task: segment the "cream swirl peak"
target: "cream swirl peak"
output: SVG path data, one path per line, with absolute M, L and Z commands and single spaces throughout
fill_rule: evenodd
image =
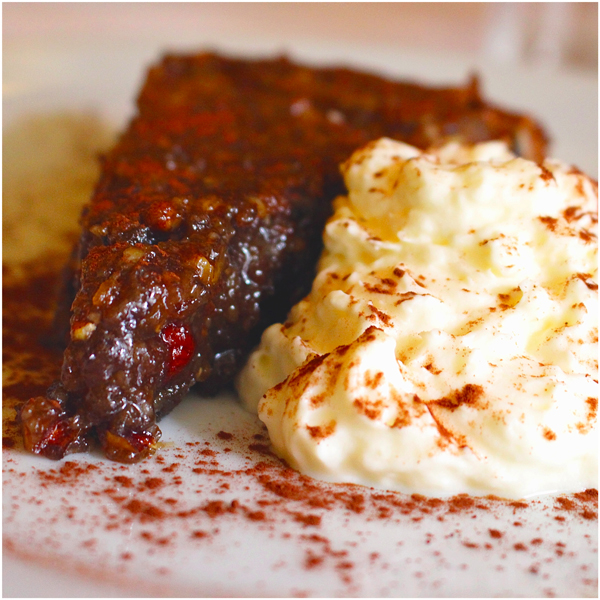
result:
M 324 234 L 325 248 L 311 293 L 291 310 L 287 323 L 270 326 L 237 381 L 241 398 L 266 424 L 275 451 L 295 468 L 318 478 L 428 494 L 473 493 L 520 497 L 551 491 L 572 491 L 597 485 L 597 184 L 576 169 L 549 159 L 541 165 L 512 156 L 500 141 L 468 147 L 452 144 L 425 153 L 401 143 L 383 138 L 357 151 L 342 167 L 349 195 L 338 198 Z

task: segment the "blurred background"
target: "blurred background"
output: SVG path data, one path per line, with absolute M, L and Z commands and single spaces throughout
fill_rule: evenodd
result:
M 3 3 L 3 34 L 5 42 L 25 35 L 37 40 L 50 36 L 87 37 L 110 27 L 113 37 L 127 39 L 131 34 L 164 43 L 190 43 L 213 32 L 222 39 L 236 36 L 279 37 L 283 43 L 289 38 L 326 39 L 332 42 L 389 45 L 404 49 L 415 49 L 470 54 L 503 63 L 527 63 L 546 68 L 588 70 L 598 74 L 598 2 L 488 2 L 314 3 L 254 3 L 248 2 L 162 3 Z
M 213 34 L 221 39 L 233 38 L 237 36 L 278 37 L 283 45 L 287 39 L 326 39 L 330 42 L 388 45 L 401 49 L 416 49 L 469 54 L 502 63 L 528 63 L 546 68 L 588 70 L 598 74 L 598 6 L 597 2 L 476 3 L 431 2 L 423 3 L 233 3 L 222 2 L 190 3 L 3 3 L 3 37 L 6 42 L 26 35 L 36 40 L 57 36 L 90 38 L 109 28 L 114 38 L 126 39 L 132 35 L 165 44 L 181 43 L 186 44 Z
M 345 64 L 397 78 L 435 85 L 463 85 L 474 71 L 480 75 L 485 98 L 506 108 L 532 115 L 545 126 L 552 141 L 550 153 L 596 176 L 598 169 L 598 2 L 477 2 L 473 3 L 435 2 L 384 3 L 380 2 L 126 2 L 12 2 L 3 4 L 3 119 L 5 124 L 20 114 L 70 108 L 93 109 L 118 127 L 130 113 L 146 68 L 167 51 L 197 51 L 210 49 L 243 56 L 286 54 L 299 61 L 316 64 Z

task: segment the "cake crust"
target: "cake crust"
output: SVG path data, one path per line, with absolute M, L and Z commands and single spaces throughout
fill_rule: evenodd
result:
M 137 113 L 112 150 L 102 160 L 102 172 L 94 193 L 81 218 L 82 234 L 74 256 L 71 286 L 75 291 L 61 378 L 44 397 L 30 399 L 21 412 L 26 448 L 54 459 L 86 448 L 91 437 L 97 437 L 107 457 L 123 462 L 135 462 L 152 452 L 160 435 L 156 420 L 171 410 L 194 383 L 202 393 L 213 393 L 229 383 L 264 327 L 285 316 L 286 310 L 306 292 L 321 248 L 320 235 L 334 197 L 345 192 L 338 165 L 366 142 L 386 135 L 423 148 L 453 139 L 469 142 L 503 138 L 517 153 L 538 161 L 544 157 L 547 139 L 542 129 L 531 119 L 495 108 L 482 99 L 475 79 L 464 87 L 436 89 L 392 81 L 344 68 L 309 68 L 283 59 L 251 61 L 203 54 L 191 56 L 167 56 L 150 70 L 137 102 Z

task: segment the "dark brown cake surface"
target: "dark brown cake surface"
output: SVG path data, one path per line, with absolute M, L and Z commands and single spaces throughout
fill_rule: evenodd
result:
M 475 81 L 463 88 L 434 89 L 396 82 L 342 68 L 316 69 L 296 65 L 285 59 L 249 61 L 204 54 L 195 56 L 168 56 L 150 71 L 138 100 L 138 112 L 111 152 L 103 158 L 101 178 L 82 216 L 82 232 L 74 263 L 73 292 L 69 341 L 64 356 L 61 379 L 45 396 L 29 400 L 21 413 L 26 446 L 31 451 L 55 458 L 87 448 L 88 438 L 95 433 L 108 457 L 125 462 L 137 461 L 153 449 L 160 434 L 155 420 L 170 410 L 196 381 L 206 393 L 228 384 L 265 325 L 282 318 L 307 289 L 321 246 L 321 234 L 333 198 L 344 191 L 339 165 L 359 146 L 384 135 L 424 148 L 451 139 L 472 142 L 504 138 L 516 152 L 538 161 L 545 155 L 545 133 L 530 119 L 493 108 L 481 99 Z

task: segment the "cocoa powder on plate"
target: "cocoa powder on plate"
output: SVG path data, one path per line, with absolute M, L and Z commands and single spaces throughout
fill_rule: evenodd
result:
M 248 435 L 235 431 L 235 425 L 231 431 L 217 430 L 211 439 L 191 440 L 178 448 L 166 445 L 144 464 L 135 468 L 103 461 L 88 462 L 75 456 L 58 463 L 47 463 L 34 474 L 39 485 L 53 495 L 64 495 L 66 504 L 73 490 L 108 501 L 104 516 L 100 515 L 94 526 L 118 531 L 137 521 L 145 527 L 139 538 L 150 547 L 166 548 L 176 543 L 178 531 L 197 543 L 211 543 L 219 534 L 219 527 L 213 526 L 221 520 L 239 519 L 270 530 L 304 548 L 303 567 L 309 571 L 331 567 L 338 575 L 341 583 L 352 590 L 355 565 L 346 548 L 335 548 L 328 535 L 316 533 L 324 529 L 324 519 L 329 514 L 399 525 L 403 523 L 442 522 L 460 517 L 477 519 L 480 515 L 506 511 L 513 515 L 525 515 L 536 506 L 536 501 L 505 500 L 493 496 L 473 497 L 465 494 L 442 498 L 377 490 L 349 484 L 329 484 L 312 479 L 291 469 L 271 452 L 265 431 Z M 4 290 L 4 358 L 10 374 L 4 393 L 3 444 L 5 452 L 22 452 L 17 414 L 19 407 L 30 395 L 42 393 L 60 370 L 60 350 L 48 343 L 47 332 L 52 321 L 54 283 L 57 279 L 57 263 L 43 266 L 38 263 L 31 267 L 30 276 L 23 280 L 5 271 Z M 549 518 L 566 521 L 574 519 L 597 520 L 597 490 L 587 490 L 574 494 L 563 494 L 554 498 Z M 462 539 L 461 546 L 474 551 L 490 551 L 497 545 L 505 553 L 530 554 L 545 544 L 543 538 L 538 536 L 506 545 L 508 520 L 503 527 L 486 529 L 487 540 Z M 198 503 L 182 503 L 177 487 L 195 485 L 198 481 Z M 224 456 L 246 455 L 246 465 L 233 469 L 225 464 Z M 257 489 L 252 502 L 235 498 L 236 490 Z M 533 576 L 543 574 L 543 566 L 536 560 L 526 567 Z M 566 543 L 552 548 L 555 560 L 562 558 L 568 551 Z M 296 523 L 300 530 L 294 536 L 280 525 Z M 67 507 L 69 518 L 77 520 L 76 506 Z M 367 556 L 369 563 L 381 561 L 375 552 Z M 461 536 L 460 532 L 450 531 L 446 537 Z M 88 548 L 94 548 L 94 537 L 87 540 Z M 513 527 L 521 528 L 523 522 L 513 521 Z M 427 544 L 434 536 L 425 531 Z M 130 554 L 125 558 L 129 562 L 135 558 Z

